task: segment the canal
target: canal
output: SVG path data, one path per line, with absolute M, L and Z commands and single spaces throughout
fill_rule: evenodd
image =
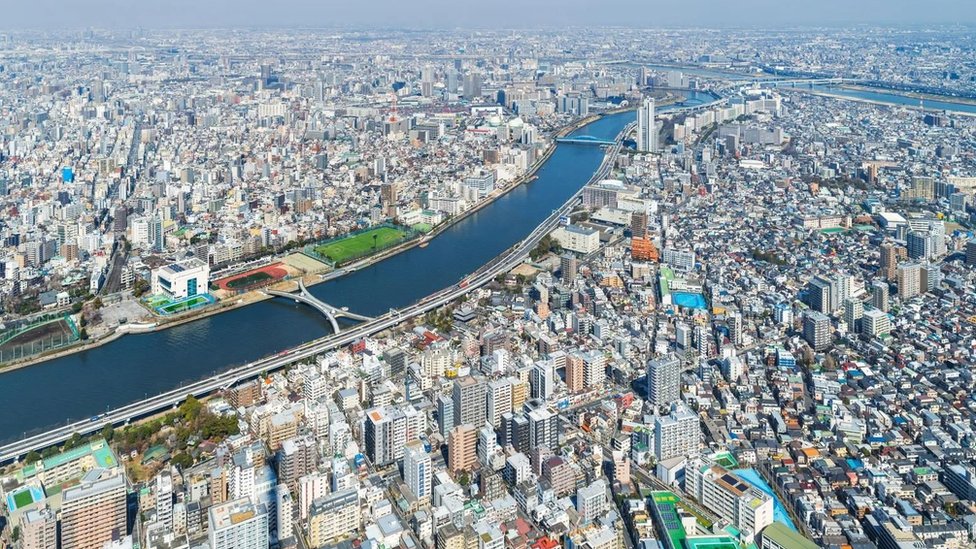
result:
M 0 374 L 0 442 L 9 442 L 71 420 L 76 421 L 274 353 L 329 334 L 328 322 L 310 307 L 283 300 L 268 300 L 160 331 L 137 335 L 128 335 L 99 347 Z M 371 317 L 404 306 L 459 281 L 523 238 L 585 183 L 603 160 L 603 149 L 594 146 L 561 144 L 537 173 L 538 179 L 515 189 L 478 212 L 453 225 L 422 248 L 417 247 L 337 279 L 309 288 L 318 298 Z M 636 115 L 632 111 L 605 116 L 574 132 L 612 140 Z M 688 105 L 699 104 L 702 100 L 692 91 Z

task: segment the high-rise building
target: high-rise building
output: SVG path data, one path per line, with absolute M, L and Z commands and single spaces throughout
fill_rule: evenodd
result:
M 358 488 L 348 488 L 315 500 L 310 510 L 308 540 L 311 547 L 335 546 L 345 540 L 358 538 L 361 515 Z
M 106 542 L 124 537 L 127 531 L 126 481 L 122 472 L 109 476 L 102 476 L 92 480 L 83 480 L 81 484 L 67 489 L 63 493 L 61 512 L 61 549 L 101 549 Z
M 467 424 L 463 424 L 455 427 L 448 435 L 448 465 L 450 470 L 455 473 L 462 471 L 472 471 L 477 465 L 477 430 L 473 425 Z
M 512 410 L 512 385 L 511 380 L 504 378 L 489 382 L 487 388 L 487 420 L 493 427 L 497 427 L 501 425 L 501 418 L 503 414 Z
M 297 491 L 298 479 L 315 471 L 318 459 L 315 438 L 310 435 L 304 435 L 285 440 L 277 454 L 277 461 L 278 481 L 286 485 L 293 491 Z
M 646 212 L 635 212 L 631 214 L 631 232 L 633 237 L 646 238 L 648 234 L 648 223 L 649 217 Z
M 875 280 L 872 284 L 872 290 L 871 303 L 873 307 L 887 313 L 889 306 L 889 287 L 887 282 L 883 280 Z
M 555 374 L 553 364 L 548 361 L 538 361 L 532 367 L 530 374 L 530 380 L 531 394 L 532 398 L 547 400 L 551 397 L 554 391 L 555 383 Z
M 907 236 L 907 252 L 909 259 L 926 260 L 932 257 L 934 253 L 934 237 L 928 232 L 923 232 L 911 231 Z
M 808 311 L 803 318 L 803 336 L 813 349 L 818 352 L 829 348 L 831 342 L 830 323 L 830 318 L 825 314 L 814 311 Z
M 736 310 L 729 313 L 726 321 L 729 332 L 729 338 L 732 344 L 736 346 L 741 346 L 743 339 L 743 318 L 741 312 Z
M 414 441 L 406 446 L 403 462 L 403 478 L 405 483 L 415 497 L 422 502 L 428 502 L 431 495 L 431 481 L 433 473 L 431 459 L 422 442 Z
M 486 418 L 486 387 L 483 378 L 476 378 L 469 375 L 455 380 L 452 393 L 454 418 L 455 426 L 466 424 L 478 427 L 484 425 Z
M 438 395 L 437 400 L 438 430 L 441 435 L 446 438 L 447 434 L 454 428 L 454 412 L 453 399 L 447 395 Z
M 554 448 L 558 447 L 558 416 L 543 405 L 528 412 L 527 416 L 529 429 L 529 448 L 535 448 L 541 447 Z
M 584 364 L 582 358 L 575 354 L 567 356 L 565 371 L 565 382 L 568 388 L 572 392 L 578 392 L 584 390 Z
M 246 498 L 231 501 L 213 506 L 209 509 L 209 531 L 208 535 L 211 549 L 263 549 L 269 547 L 269 519 L 265 505 L 256 505 Z
M 863 302 L 859 299 L 855 298 L 847 298 L 844 302 L 844 319 L 849 331 L 855 333 L 860 332 L 861 322 L 864 312 Z
M 666 408 L 680 399 L 680 369 L 681 363 L 676 355 L 671 354 L 648 361 L 646 367 L 648 402 L 656 407 Z
M 891 329 L 891 324 L 890 319 L 887 313 L 879 309 L 870 309 L 865 311 L 862 321 L 862 333 L 870 337 L 873 337 L 889 333 Z
M 607 488 L 606 481 L 601 478 L 594 481 L 590 484 L 578 490 L 577 495 L 576 508 L 582 522 L 585 523 L 591 522 L 602 516 L 609 508 L 609 502 L 607 496 Z
M 739 530 L 748 532 L 754 535 L 773 522 L 774 502 L 772 496 L 754 487 L 727 469 L 703 460 L 695 459 L 686 468 L 686 491 L 704 506 L 730 522 Z
M 560 275 L 561 281 L 565 284 L 571 283 L 578 276 L 578 260 L 574 254 L 564 254 L 560 259 Z
M 834 311 L 834 304 L 832 300 L 834 289 L 834 285 L 832 281 L 823 277 L 817 276 L 810 280 L 807 286 L 807 304 L 815 311 L 828 314 Z
M 463 97 L 470 101 L 481 97 L 482 93 L 482 76 L 478 73 L 470 73 L 464 77 L 462 88 Z
M 652 152 L 657 150 L 657 129 L 655 119 L 655 102 L 653 98 L 649 97 L 644 97 L 638 110 L 637 147 L 638 151 Z
M 971 266 L 976 264 L 976 239 L 968 241 L 965 246 L 965 263 Z
M 57 518 L 54 512 L 48 508 L 30 509 L 20 517 L 20 532 L 22 549 L 57 549 Z
M 915 263 L 903 263 L 898 265 L 897 274 L 898 294 L 901 299 L 909 299 L 920 294 L 921 290 L 921 268 L 919 264 Z
M 374 465 L 385 465 L 390 464 L 402 458 L 406 442 L 415 439 L 421 433 L 423 419 L 416 409 L 411 406 L 391 408 L 383 407 L 372 408 L 366 411 L 366 418 L 363 431 L 363 440 L 367 456 Z
M 896 272 L 898 260 L 898 254 L 895 245 L 890 242 L 885 242 L 880 247 L 880 273 L 888 280 L 894 280 L 896 276 Z
M 479 463 L 484 467 L 490 467 L 492 459 L 496 452 L 498 446 L 496 433 L 491 425 L 486 425 L 477 431 L 477 453 Z
M 156 476 L 155 496 L 156 500 L 155 504 L 156 516 L 155 521 L 163 526 L 165 530 L 172 530 L 173 526 L 173 481 L 172 476 L 169 470 L 163 470 Z
M 701 429 L 698 416 L 683 403 L 677 402 L 671 405 L 670 413 L 666 416 L 659 416 L 655 418 L 654 433 L 654 450 L 658 462 L 676 457 L 698 455 L 701 437 Z

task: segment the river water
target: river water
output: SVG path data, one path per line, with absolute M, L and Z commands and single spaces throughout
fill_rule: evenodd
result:
M 153 333 L 126 336 L 105 345 L 0 375 L 0 442 L 6 442 L 71 421 L 82 419 L 210 375 L 281 351 L 330 333 L 327 320 L 310 307 L 275 298 Z M 603 159 L 604 151 L 598 146 L 561 144 L 537 173 L 538 179 L 517 188 L 444 231 L 423 248 L 416 247 L 348 275 L 310 288 L 311 293 L 331 304 L 373 317 L 394 308 L 400 308 L 459 281 L 523 238 L 589 180 Z M 574 132 L 612 140 L 626 124 L 636 119 L 634 111 L 603 117 Z M 712 98 L 692 92 L 688 99 L 690 106 Z

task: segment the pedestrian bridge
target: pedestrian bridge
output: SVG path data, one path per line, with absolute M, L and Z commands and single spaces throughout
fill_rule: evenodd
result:
M 268 295 L 291 299 L 297 302 L 306 304 L 314 308 L 324 315 L 328 319 L 335 334 L 340 334 L 340 329 L 338 322 L 338 318 L 347 318 L 360 321 L 369 321 L 374 319 L 371 317 L 361 315 L 342 309 L 333 306 L 317 298 L 308 291 L 302 278 L 298 278 L 298 293 L 287 292 L 268 289 L 263 291 Z
M 585 144 L 606 145 L 611 145 L 615 144 L 615 141 L 601 138 L 589 135 L 581 135 L 577 136 L 569 136 L 556 139 L 557 143 Z

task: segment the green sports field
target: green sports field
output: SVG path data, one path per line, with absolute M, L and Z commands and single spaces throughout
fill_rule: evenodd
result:
M 314 248 L 315 253 L 337 264 L 367 255 L 374 250 L 374 244 L 376 250 L 381 250 L 400 242 L 408 236 L 408 232 L 389 227 L 379 227 L 356 235 L 323 244 Z

